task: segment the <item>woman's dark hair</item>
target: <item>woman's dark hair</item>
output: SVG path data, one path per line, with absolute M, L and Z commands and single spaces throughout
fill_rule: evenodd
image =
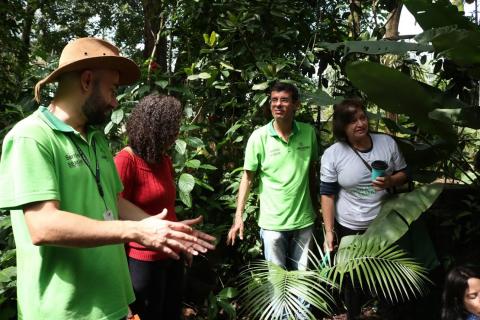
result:
M 480 266 L 468 265 L 463 266 L 458 266 L 453 268 L 448 274 L 445 281 L 445 285 L 442 298 L 442 305 L 441 320 L 464 320 L 468 314 L 464 307 L 464 296 L 468 286 L 468 278 L 480 278 Z
M 158 163 L 167 149 L 174 143 L 178 134 L 183 110 L 180 101 L 174 97 L 156 94 L 150 94 L 139 101 L 133 109 L 127 122 L 126 129 L 130 147 L 142 158 L 149 163 Z
M 365 112 L 365 108 L 362 102 L 359 98 L 348 98 L 334 105 L 333 121 L 332 122 L 333 130 L 333 134 L 338 141 L 347 142 L 347 137 L 345 133 L 345 127 L 353 121 L 358 108 Z
M 282 91 L 289 92 L 291 96 L 293 102 L 295 102 L 299 101 L 299 92 L 296 86 L 290 83 L 282 82 L 275 82 L 271 88 L 270 89 L 270 93 L 273 92 L 280 92 Z

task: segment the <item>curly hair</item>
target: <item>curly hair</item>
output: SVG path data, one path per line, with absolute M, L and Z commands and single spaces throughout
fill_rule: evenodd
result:
M 157 163 L 161 161 L 162 157 L 170 146 L 174 143 L 178 135 L 183 108 L 179 100 L 171 96 L 155 94 L 150 94 L 140 100 L 133 109 L 127 122 L 126 130 L 130 146 L 141 158 L 150 163 Z

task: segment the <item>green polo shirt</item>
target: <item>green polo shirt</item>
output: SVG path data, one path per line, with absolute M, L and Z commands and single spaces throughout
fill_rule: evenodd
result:
M 33 246 L 25 221 L 22 206 L 35 201 L 58 200 L 60 204 L 60 209 L 98 220 L 104 220 L 105 205 L 113 212 L 114 217 L 118 219 L 117 195 L 122 189 L 106 139 L 100 131 L 89 128 L 86 140 L 82 137 L 74 129 L 58 119 L 45 108 L 41 106 L 37 111 L 17 124 L 5 137 L 0 164 L 0 184 L 5 187 L 0 189 L 0 208 L 10 209 L 17 252 L 17 289 L 19 313 L 19 319 L 34 320 L 49 319 L 111 319 L 117 320 L 127 315 L 127 305 L 134 300 L 133 292 L 123 245 L 108 245 L 91 248 L 76 248 L 52 246 Z M 101 184 L 105 193 L 105 204 L 98 191 L 94 176 L 87 167 L 73 143 L 72 138 L 87 157 L 94 171 L 97 157 L 99 163 Z M 92 145 L 95 139 L 96 157 Z
M 292 133 L 289 138 L 288 143 L 281 139 L 275 130 L 272 122 L 254 131 L 248 141 L 245 153 L 244 170 L 257 172 L 260 179 L 259 191 L 260 203 L 259 226 L 264 229 L 278 231 L 295 230 L 307 227 L 313 224 L 315 220 L 315 215 L 309 191 L 309 170 L 311 163 L 317 160 L 317 141 L 313 127 L 307 124 L 294 121 Z

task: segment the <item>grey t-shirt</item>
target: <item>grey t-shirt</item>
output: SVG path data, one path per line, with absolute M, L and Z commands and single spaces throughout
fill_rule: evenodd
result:
M 362 161 L 346 143 L 338 142 L 328 148 L 324 153 L 321 160 L 321 181 L 328 183 L 338 182 L 340 188 L 335 205 L 336 211 L 336 218 L 339 224 L 353 230 L 363 230 L 367 228 L 370 223 L 378 214 L 380 210 L 382 200 L 387 193 L 385 190 L 377 191 L 372 187 L 371 173 Z M 370 134 L 372 141 L 372 148 L 365 152 L 359 152 L 360 156 L 369 164 L 376 160 L 383 160 L 388 164 L 387 175 L 406 168 L 406 163 L 393 138 L 387 135 L 381 134 Z

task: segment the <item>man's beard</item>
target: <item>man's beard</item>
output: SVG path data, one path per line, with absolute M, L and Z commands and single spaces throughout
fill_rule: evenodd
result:
M 95 83 L 94 89 L 90 97 L 89 96 L 82 107 L 82 111 L 87 119 L 87 125 L 100 125 L 105 124 L 110 118 L 113 107 L 105 101 L 101 94 L 99 84 Z

